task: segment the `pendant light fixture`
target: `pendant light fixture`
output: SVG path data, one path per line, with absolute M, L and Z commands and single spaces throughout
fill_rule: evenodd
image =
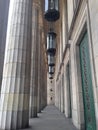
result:
M 53 79 L 53 75 L 51 74 L 49 74 L 49 79 L 53 80 L 51 79 Z
M 54 74 L 55 70 L 56 69 L 52 66 L 49 66 L 49 74 Z
M 45 0 L 45 12 L 44 16 L 47 21 L 55 22 L 55 21 L 59 19 L 60 15 L 59 10 L 59 0 Z
M 51 28 L 47 35 L 47 52 L 53 54 L 51 55 L 55 55 L 56 51 L 56 33 L 52 31 L 52 30 Z
M 48 55 L 48 66 L 54 66 L 55 64 L 55 59 L 54 54 L 53 56 L 50 52 Z

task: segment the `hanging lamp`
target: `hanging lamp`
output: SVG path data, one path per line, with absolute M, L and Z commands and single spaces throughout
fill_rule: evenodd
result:
M 53 75 L 51 74 L 49 74 L 49 79 L 53 80 L 51 79 L 53 79 Z
M 55 70 L 56 69 L 52 66 L 49 66 L 49 74 L 54 74 Z
M 44 16 L 47 21 L 49 21 L 53 22 L 59 19 L 60 15 L 59 10 L 59 0 L 45 0 L 45 12 Z
M 56 33 L 52 31 L 52 30 L 51 28 L 47 35 L 47 52 L 53 54 L 51 55 L 55 55 L 56 51 Z
M 54 66 L 55 64 L 55 59 L 54 54 L 53 56 L 50 52 L 48 55 L 48 66 Z

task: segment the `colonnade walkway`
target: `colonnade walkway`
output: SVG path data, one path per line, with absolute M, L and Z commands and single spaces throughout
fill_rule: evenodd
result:
M 65 117 L 55 106 L 49 105 L 51 106 L 47 106 L 38 116 L 38 118 L 36 118 L 30 119 L 30 128 L 24 130 L 77 130 L 73 125 L 70 119 L 65 118 Z

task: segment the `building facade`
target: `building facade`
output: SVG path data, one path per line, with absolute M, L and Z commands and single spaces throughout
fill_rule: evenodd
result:
M 98 0 L 59 0 L 60 18 L 53 26 L 56 33 L 57 33 L 56 42 L 55 70 L 54 79 L 52 80 L 49 79 L 47 63 L 46 44 L 46 36 L 49 28 L 49 24 L 45 21 L 44 16 L 44 0 L 0 0 L 0 65 L 0 130 L 14 130 L 29 127 L 29 119 L 32 118 L 37 117 L 39 112 L 44 109 L 46 105 L 55 105 L 66 117 L 71 119 L 76 128 L 80 130 L 98 130 L 98 67 L 97 69 L 98 61 L 98 44 L 97 46 L 98 38 L 98 30 L 97 26 L 98 22 Z
M 98 57 L 97 58 L 98 50 L 98 44 L 97 46 L 98 36 L 97 38 L 98 30 L 97 26 L 98 20 L 98 1 L 96 0 L 95 1 L 91 0 L 61 0 L 60 3 L 60 19 L 56 24 L 56 28 L 58 36 L 57 43 L 56 65 L 55 76 L 55 104 L 60 110 L 60 111 L 64 113 L 66 117 L 71 118 L 73 123 L 78 129 L 82 130 L 86 129 L 87 130 L 97 130 L 98 128 L 98 68 L 97 70 L 98 61 L 97 63 Z

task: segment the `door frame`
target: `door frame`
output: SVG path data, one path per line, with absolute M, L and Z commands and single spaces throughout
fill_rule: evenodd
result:
M 91 77 L 90 75 L 91 81 L 91 86 L 90 86 L 92 90 L 92 93 L 89 93 L 91 91 L 87 90 L 90 91 L 88 92 L 91 96 L 90 99 L 92 96 L 92 100 L 93 106 L 92 104 L 91 110 L 93 107 L 94 112 L 91 114 L 93 117 L 95 121 L 95 124 L 93 124 L 95 127 L 96 130 L 96 121 L 95 110 L 94 97 L 93 85 L 92 81 L 93 82 L 92 78 L 91 67 L 90 55 L 89 48 L 89 43 L 88 36 L 88 32 L 86 31 L 83 36 L 79 45 L 83 45 L 82 44 L 84 45 L 84 43 L 87 47 L 87 51 L 88 51 L 87 55 L 89 56 L 86 56 L 90 59 L 88 61 L 90 64 L 89 68 L 90 66 L 89 70 L 90 68 L 90 73 Z M 87 111 L 88 111 L 85 107 L 85 98 L 86 94 L 84 97 L 84 83 L 83 85 L 84 80 L 83 79 L 85 78 L 82 78 L 83 75 L 82 70 L 84 67 L 82 69 L 82 61 L 81 60 L 84 60 L 82 58 L 84 57 L 81 57 L 81 47 L 79 46 L 80 59 L 80 64 L 81 68 L 80 67 L 81 75 L 82 89 L 83 97 L 84 110 L 85 108 L 84 112 L 85 122 L 85 124 L 87 120 L 86 119 Z M 85 43 L 81 41 L 83 41 L 86 35 L 87 39 L 86 38 L 87 41 Z M 91 127 L 91 123 L 88 124 L 87 122 L 88 125 L 87 126 L 90 125 Z M 84 125 L 86 126 L 86 124 Z M 90 103 L 91 105 L 91 102 Z
M 81 89 L 80 91 L 82 91 L 82 86 L 81 72 L 80 61 L 80 57 L 79 46 L 84 35 L 87 30 L 88 38 L 89 55 L 90 61 L 91 71 L 92 85 L 93 87 L 92 88 L 94 101 L 95 115 L 95 120 L 97 121 L 96 117 L 96 113 L 95 100 L 94 90 L 96 89 L 94 89 L 95 85 L 95 81 L 96 83 L 94 76 L 95 78 L 95 74 L 94 71 L 95 73 L 94 68 L 94 60 L 91 60 L 95 58 L 94 57 L 91 45 L 92 44 L 90 40 L 90 35 L 88 26 L 86 20 L 85 23 L 80 33 L 76 43 L 75 46 L 76 53 L 75 56 L 76 58 L 77 56 L 76 61 L 77 68 L 76 66 L 77 79 L 78 81 L 77 82 L 79 89 Z M 83 95 L 83 91 L 82 93 L 82 97 L 81 95 L 82 99 L 82 103 L 80 103 L 83 108 L 81 108 L 83 109 L 79 111 L 83 111 L 84 114 L 84 108 Z M 84 121 L 82 128 L 85 129 L 85 117 L 82 115 L 81 114 L 79 115 L 84 117 L 82 117 L 82 121 L 83 119 Z M 81 101 L 81 99 L 78 100 Z M 97 129 L 97 126 L 96 127 Z

